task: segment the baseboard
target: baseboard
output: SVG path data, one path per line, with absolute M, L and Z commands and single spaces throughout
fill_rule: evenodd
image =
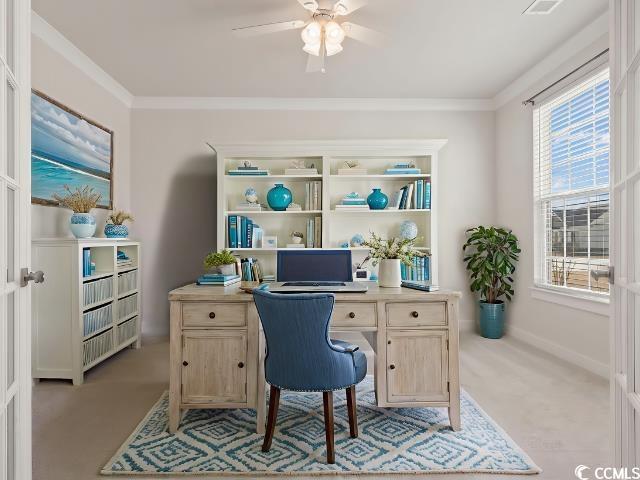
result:
M 522 342 L 537 348 L 568 362 L 604 378 L 609 378 L 610 369 L 608 364 L 604 364 L 582 354 L 576 352 L 558 344 L 533 334 L 517 327 L 512 326 L 508 328 L 507 335 Z

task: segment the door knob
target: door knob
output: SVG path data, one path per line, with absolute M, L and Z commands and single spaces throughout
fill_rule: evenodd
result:
M 394 364 L 391 364 L 389 367 L 390 370 L 394 370 L 396 368 Z
M 189 364 L 186 360 L 182 362 L 183 366 L 188 366 Z
M 239 362 L 238 365 L 239 368 L 243 368 L 244 367 L 244 363 L 243 362 Z
M 20 275 L 21 280 L 20 283 L 21 287 L 24 287 L 28 285 L 28 282 L 32 281 L 35 283 L 43 283 L 45 278 L 43 271 L 30 272 L 28 268 L 22 268 Z
M 212 319 L 216 318 L 215 317 L 215 313 L 214 312 L 210 312 L 209 314 L 209 318 Z
M 412 310 L 411 315 L 413 318 L 418 318 L 419 314 L 417 311 L 413 311 Z

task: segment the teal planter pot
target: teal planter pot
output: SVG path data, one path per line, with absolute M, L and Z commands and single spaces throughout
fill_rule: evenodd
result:
M 289 205 L 292 201 L 292 194 L 290 190 L 281 184 L 275 184 L 275 187 L 268 191 L 267 197 L 267 201 L 270 207 L 275 211 L 284 211 Z
M 380 188 L 373 188 L 372 192 L 367 198 L 367 203 L 372 210 L 381 210 L 385 209 L 388 203 L 388 196 L 382 193 Z
M 502 337 L 504 332 L 504 313 L 505 305 L 504 303 L 494 304 L 490 304 L 483 301 L 479 301 L 480 311 L 480 331 L 483 338 L 498 339 Z

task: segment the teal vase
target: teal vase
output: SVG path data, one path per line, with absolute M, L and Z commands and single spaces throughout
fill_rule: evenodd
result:
M 388 203 L 388 196 L 382 193 L 380 188 L 374 188 L 371 194 L 367 198 L 367 203 L 372 210 L 381 210 L 385 209 Z
M 480 332 L 483 338 L 498 339 L 502 337 L 504 332 L 504 311 L 505 305 L 503 302 L 495 304 L 490 304 L 485 301 L 479 301 L 480 311 Z
M 289 205 L 292 201 L 292 194 L 290 190 L 281 184 L 275 184 L 275 186 L 268 192 L 267 196 L 267 200 L 268 204 L 272 210 L 277 211 L 284 211 Z

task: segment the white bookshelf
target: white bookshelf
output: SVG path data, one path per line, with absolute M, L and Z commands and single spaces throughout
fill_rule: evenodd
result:
M 405 220 L 412 220 L 418 225 L 419 248 L 431 252 L 431 279 L 437 284 L 438 272 L 437 229 L 438 195 L 437 161 L 439 150 L 446 144 L 446 140 L 379 140 L 300 142 L 270 142 L 234 145 L 214 144 L 217 157 L 217 193 L 218 207 L 217 230 L 217 249 L 229 248 L 227 233 L 227 219 L 229 215 L 241 215 L 249 218 L 263 229 L 265 235 L 278 236 L 278 248 L 231 248 L 242 257 L 258 258 L 266 274 L 276 274 L 276 252 L 287 249 L 285 245 L 290 242 L 290 233 L 298 230 L 306 234 L 306 219 L 317 217 L 322 218 L 322 249 L 335 249 L 358 233 L 367 238 L 372 231 L 386 238 L 399 235 L 400 224 Z M 431 209 L 379 210 L 354 211 L 334 210 L 346 193 L 354 191 L 366 198 L 374 187 L 379 188 L 389 197 L 403 186 L 418 179 L 431 179 Z M 256 190 L 260 203 L 267 206 L 266 193 L 277 183 L 281 183 L 292 191 L 294 202 L 304 206 L 305 182 L 322 181 L 322 205 L 320 210 L 280 212 L 268 210 L 257 212 L 234 210 L 235 205 L 244 201 L 244 192 L 250 186 Z M 247 160 L 258 167 L 270 169 L 270 176 L 234 176 L 227 173 Z M 284 171 L 294 159 L 304 159 L 308 167 L 312 162 L 318 171 L 317 175 L 285 175 Z M 385 175 L 383 171 L 396 163 L 410 161 L 422 170 L 420 174 Z M 366 175 L 338 175 L 346 160 L 358 160 L 360 167 L 368 169 Z M 367 254 L 367 248 L 350 248 L 355 262 L 361 261 Z
M 141 246 L 139 242 L 128 240 L 96 238 L 88 239 L 39 239 L 32 242 L 32 267 L 45 272 L 45 282 L 33 290 L 32 298 L 33 326 L 33 356 L 32 365 L 33 379 L 50 378 L 71 379 L 75 385 L 82 384 L 85 372 L 121 350 L 129 346 L 139 347 L 142 317 L 141 306 Z M 96 272 L 89 276 L 83 276 L 83 251 L 86 247 L 91 250 L 91 260 L 96 263 Z M 133 263 L 130 267 L 118 268 L 116 258 L 118 249 L 124 251 Z

